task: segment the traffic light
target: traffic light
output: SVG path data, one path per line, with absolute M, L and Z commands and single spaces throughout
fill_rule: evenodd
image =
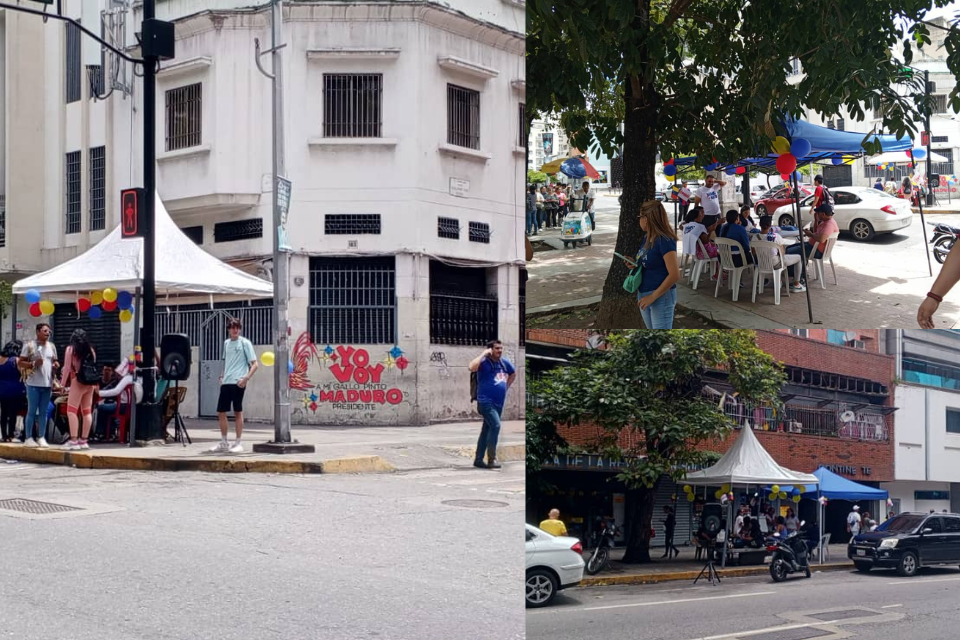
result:
M 145 191 L 143 188 L 129 188 L 121 191 L 121 236 L 124 238 L 135 238 L 143 236 L 140 222 Z
M 930 135 L 928 131 L 922 131 L 921 134 L 921 146 L 928 146 L 930 143 Z

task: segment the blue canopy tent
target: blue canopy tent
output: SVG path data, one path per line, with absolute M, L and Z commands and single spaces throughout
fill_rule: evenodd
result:
M 810 144 L 810 153 L 797 159 L 797 166 L 814 163 L 861 157 L 867 153 L 862 146 L 863 140 L 869 134 L 849 131 L 841 131 L 790 118 L 786 118 L 780 121 L 780 129 L 791 143 L 798 139 L 806 139 Z M 739 167 L 744 167 L 747 171 L 758 170 L 776 171 L 776 162 L 779 154 L 771 153 L 765 156 L 743 158 L 729 163 L 718 162 L 714 170 L 724 170 L 729 173 Z M 898 139 L 895 135 L 880 134 L 872 134 L 870 141 L 879 141 L 883 152 L 911 150 L 914 142 L 907 136 Z M 793 205 L 796 213 L 795 221 L 800 222 L 799 187 L 795 171 L 790 178 L 793 187 L 794 197 Z M 928 244 L 922 205 L 921 203 L 920 212 L 929 272 L 932 277 L 932 265 L 929 254 L 926 248 Z M 696 157 L 689 156 L 675 159 L 674 164 L 678 167 L 695 167 Z M 810 288 L 807 287 L 806 295 L 809 323 L 814 323 Z M 800 261 L 804 280 L 807 275 L 805 259 Z

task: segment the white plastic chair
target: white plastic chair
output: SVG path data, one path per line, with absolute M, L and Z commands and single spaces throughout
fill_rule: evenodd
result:
M 784 247 L 777 243 L 757 238 L 751 241 L 751 250 L 755 253 L 756 267 L 753 273 L 753 285 L 752 302 L 756 302 L 757 293 L 763 294 L 764 282 L 763 274 L 767 273 L 771 274 L 774 285 L 774 300 L 776 305 L 780 305 L 780 289 L 782 283 L 789 297 L 789 279 L 786 264 L 786 259 Z
M 696 254 L 693 255 L 693 265 L 690 276 L 690 281 L 694 290 L 697 289 L 699 281 L 705 270 L 709 267 L 708 273 L 713 273 L 713 265 L 719 262 L 717 258 L 710 257 L 699 237 L 696 242 L 699 254 L 706 257 L 702 259 L 698 258 Z
M 740 284 L 742 277 L 743 271 L 752 269 L 753 265 L 748 262 L 748 254 L 738 242 L 727 238 L 717 237 L 714 241 L 718 248 L 719 260 L 721 271 L 718 277 L 715 293 L 715 297 L 718 297 L 720 285 L 721 285 L 723 273 L 729 271 L 731 274 L 729 281 L 732 292 L 732 298 L 734 302 L 738 301 Z M 743 266 L 739 267 L 735 266 L 733 258 L 734 254 L 732 248 L 739 248 L 739 253 L 742 257 Z
M 829 236 L 826 242 L 822 258 L 814 258 L 815 252 L 811 254 L 811 261 L 814 263 L 815 271 L 814 277 L 820 281 L 822 288 L 826 289 L 824 273 L 824 260 L 829 260 L 830 265 L 836 285 L 838 284 L 834 263 L 832 259 L 832 252 L 840 233 L 836 232 Z
M 829 546 L 830 542 L 831 534 L 827 533 L 822 536 L 820 540 L 820 546 L 823 550 L 823 555 L 824 559 L 829 560 L 830 558 Z

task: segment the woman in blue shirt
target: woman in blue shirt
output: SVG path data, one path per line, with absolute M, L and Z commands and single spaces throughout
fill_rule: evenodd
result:
M 669 222 L 664 206 L 656 200 L 649 200 L 642 205 L 639 216 L 639 223 L 644 235 L 641 240 L 641 244 L 635 259 L 643 268 L 642 283 L 638 291 L 638 303 L 645 326 L 649 329 L 672 329 L 676 302 L 676 284 L 680 278 L 677 256 L 677 247 L 676 234 Z
M 729 210 L 726 214 L 727 223 L 721 227 L 718 237 L 722 237 L 739 242 L 745 253 L 743 256 L 734 250 L 733 256 L 734 266 L 739 267 L 743 266 L 744 255 L 748 264 L 753 263 L 753 257 L 750 251 L 750 235 L 742 225 L 740 219 L 740 214 L 735 210 Z

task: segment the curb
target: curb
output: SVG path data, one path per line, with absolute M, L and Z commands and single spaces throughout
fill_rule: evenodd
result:
M 695 580 L 701 571 L 690 571 L 640 575 L 616 576 L 597 578 L 584 578 L 578 586 L 585 587 L 626 585 L 634 585 L 655 584 L 663 582 L 682 580 Z M 730 577 L 740 577 L 767 574 L 769 570 L 768 565 L 728 569 L 717 569 L 717 573 L 721 578 Z M 854 565 L 849 563 L 834 563 L 817 566 L 813 571 L 838 571 L 854 569 Z
M 507 445 L 498 446 L 497 451 L 497 459 L 502 462 L 509 462 L 522 461 L 526 459 L 525 444 L 511 444 Z M 468 446 L 440 446 L 443 450 L 458 456 L 472 459 L 475 454 L 476 446 L 470 445 Z
M 192 471 L 222 473 L 333 474 L 348 473 L 383 473 L 396 471 L 395 467 L 380 456 L 360 456 L 311 462 L 284 460 L 254 460 L 237 457 L 189 459 L 177 458 L 148 458 L 104 455 L 48 449 L 25 448 L 19 445 L 1 444 L 0 449 L 0 458 L 43 464 L 52 464 L 87 469 L 106 469 L 140 471 Z

